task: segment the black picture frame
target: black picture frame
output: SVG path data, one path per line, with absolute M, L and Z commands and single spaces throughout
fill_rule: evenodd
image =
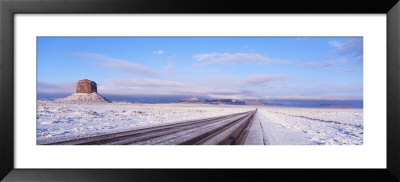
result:
M 251 178 L 258 177 L 259 180 L 282 181 L 386 181 L 400 181 L 400 114 L 399 110 L 400 46 L 400 24 L 400 3 L 396 0 L 379 1 L 375 0 L 305 0 L 301 1 L 285 0 L 268 0 L 264 1 L 250 0 L 194 0 L 190 1 L 180 0 L 96 0 L 0 0 L 0 38 L 1 42 L 0 53 L 0 101 L 1 105 L 0 114 L 0 163 L 1 167 L 0 178 L 6 181 L 217 181 L 230 179 L 247 181 Z M 387 169 L 381 169 L 14 169 L 14 15 L 27 13 L 66 13 L 71 14 L 102 13 L 198 13 L 202 14 L 209 13 L 236 13 L 240 14 L 259 13 L 313 13 L 317 14 L 322 13 L 379 13 L 387 15 L 387 158 Z

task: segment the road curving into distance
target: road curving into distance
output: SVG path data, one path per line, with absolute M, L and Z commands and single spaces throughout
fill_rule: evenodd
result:
M 139 129 L 103 135 L 76 139 L 46 144 L 47 145 L 242 145 L 246 138 L 253 120 L 254 116 L 257 111 L 257 110 L 221 116 L 188 121 L 162 125 Z

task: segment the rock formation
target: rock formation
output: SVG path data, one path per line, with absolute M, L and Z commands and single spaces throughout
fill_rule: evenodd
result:
M 320 107 L 323 108 L 354 108 L 349 104 L 321 104 Z
M 236 105 L 246 105 L 245 101 L 236 100 L 232 99 L 216 99 L 212 100 L 206 99 L 205 98 L 204 103 L 211 104 L 221 104 Z
M 89 94 L 95 92 L 97 93 L 97 84 L 93 81 L 87 79 L 83 79 L 78 81 L 77 86 L 76 93 L 85 93 Z
M 76 91 L 74 94 L 65 98 L 56 100 L 57 102 L 61 102 L 77 104 L 83 104 L 100 103 L 104 103 L 111 102 L 99 94 L 97 92 L 97 84 L 93 81 L 87 79 L 83 79 L 78 81 Z
M 247 106 L 248 105 L 259 106 L 263 106 L 264 104 L 260 102 L 251 102 L 247 101 L 245 102 Z
M 195 103 L 199 102 L 199 99 L 195 98 L 191 98 L 187 99 L 183 99 L 178 101 L 178 103 Z

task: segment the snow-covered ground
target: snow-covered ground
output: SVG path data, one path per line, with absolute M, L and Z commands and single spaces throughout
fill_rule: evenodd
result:
M 254 110 L 256 106 L 211 105 L 205 104 L 141 104 L 117 102 L 110 103 L 84 104 L 63 103 L 50 101 L 37 101 L 37 144 L 83 137 L 88 136 L 92 136 L 134 129 L 143 128 L 150 126 L 224 115 Z M 332 144 L 343 144 L 358 145 L 363 143 L 363 113 L 362 109 L 330 109 L 308 108 L 268 107 L 258 106 L 258 111 L 251 126 L 249 134 L 245 144 L 262 145 L 309 145 Z
M 359 145 L 363 143 L 363 113 L 362 109 L 329 109 L 307 108 L 284 108 L 274 107 L 276 108 L 260 109 L 255 121 L 259 120 L 264 136 L 264 142 L 267 144 L 284 144 L 288 145 L 307 144 L 315 144 L 319 145 L 324 144 L 332 144 Z
M 216 105 L 196 104 L 141 104 L 117 102 L 110 103 L 88 104 L 81 104 L 65 103 L 49 101 L 37 101 L 37 144 L 83 137 L 92 136 L 129 130 L 133 129 L 144 128 L 150 126 L 191 120 L 237 113 L 253 110 L 251 107 L 234 107 L 230 106 L 222 107 Z

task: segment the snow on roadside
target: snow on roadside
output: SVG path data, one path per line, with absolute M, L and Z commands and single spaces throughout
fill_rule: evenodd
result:
M 254 117 L 253 120 L 253 121 L 250 127 L 248 135 L 244 143 L 244 145 L 264 145 L 266 144 L 264 138 L 262 129 L 261 125 L 261 121 L 259 117 L 259 112 L 257 112 Z
M 267 145 L 312 145 L 316 143 L 309 140 L 311 139 L 308 137 L 302 132 L 295 130 L 294 130 L 287 126 L 282 125 L 279 121 L 281 120 L 270 120 L 273 119 L 267 116 L 269 115 L 265 115 L 265 111 L 259 109 L 258 115 L 254 116 L 259 120 L 263 135 L 264 144 Z
M 363 143 L 363 114 L 362 109 L 330 109 L 308 108 L 277 108 L 259 109 L 259 115 L 261 121 L 264 134 L 264 138 L 267 142 L 267 144 L 286 144 L 290 145 L 295 144 L 318 144 L 316 145 L 332 144 L 359 145 Z
M 117 132 L 147 127 L 157 125 L 210 117 L 225 115 L 253 110 L 251 107 L 207 105 L 205 104 L 140 104 L 119 102 L 95 104 L 84 104 L 62 103 L 50 101 L 37 101 L 37 143 L 40 144 L 65 140 L 71 139 Z

